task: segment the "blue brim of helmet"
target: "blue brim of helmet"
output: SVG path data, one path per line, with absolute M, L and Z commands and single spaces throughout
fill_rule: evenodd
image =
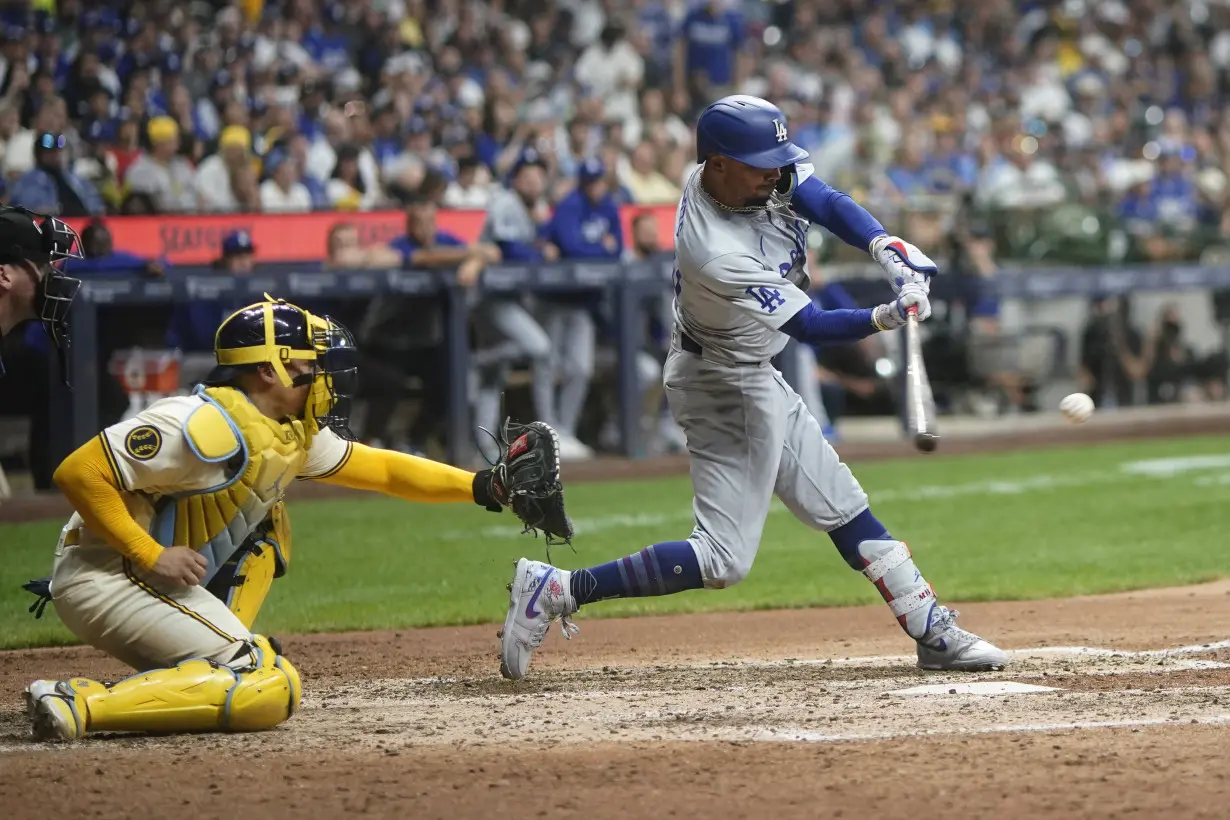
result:
M 764 169 L 778 168 L 805 160 L 809 157 L 809 153 L 792 143 L 787 142 L 770 150 L 746 156 L 733 157 L 739 161 L 754 168 Z

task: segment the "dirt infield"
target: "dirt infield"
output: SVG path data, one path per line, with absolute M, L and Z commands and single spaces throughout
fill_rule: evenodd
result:
M 79 674 L 114 679 L 126 670 L 89 649 L 7 652 L 0 669 L 0 796 L 9 817 L 233 816 L 244 805 L 269 818 L 338 817 L 351 813 L 388 817 L 848 817 L 1031 817 L 1223 817 L 1230 790 L 1225 765 L 1230 733 L 1230 650 L 1222 640 L 1230 617 L 1230 582 L 1197 587 L 1055 601 L 968 605 L 962 621 L 1014 650 L 1011 670 L 975 676 L 922 673 L 912 667 L 907 642 L 883 607 L 593 621 L 569 644 L 553 633 L 526 681 L 512 685 L 498 678 L 494 626 L 287 638 L 284 647 L 304 674 L 306 693 L 301 711 L 283 727 L 260 735 L 94 739 L 71 748 L 30 744 L 16 692 L 33 676 Z M 982 695 L 965 691 L 973 683 L 1023 684 L 1039 691 Z
M 581 635 L 567 643 L 553 629 L 527 680 L 513 685 L 499 678 L 495 626 L 311 636 L 278 636 L 305 679 L 303 707 L 285 726 L 257 735 L 94 738 L 71 747 L 31 744 L 18 692 L 33 678 L 79 675 L 111 681 L 128 674 L 124 666 L 84 647 L 0 653 L 0 800 L 7 818 L 57 817 L 336 818 L 352 815 L 398 818 L 866 818 L 1224 818 L 1230 798 L 1230 581 L 1194 587 L 1062 600 L 961 605 L 961 623 L 1011 650 L 1014 665 L 1004 672 L 973 675 L 924 674 L 914 668 L 911 647 L 884 606 L 584 621 Z M 1175 433 L 1226 432 L 1225 417 L 1176 429 L 1150 422 L 1131 427 L 1027 431 L 991 441 L 955 438 L 944 442 L 946 454 Z M 841 448 L 851 461 L 902 454 L 904 444 Z M 678 460 L 636 463 L 637 471 L 678 472 Z

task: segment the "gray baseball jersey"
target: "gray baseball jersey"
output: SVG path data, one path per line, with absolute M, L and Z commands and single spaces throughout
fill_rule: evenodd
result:
M 664 371 L 664 387 L 672 414 L 687 436 L 694 495 L 695 527 L 689 539 L 696 551 L 706 586 L 720 588 L 739 582 L 751 569 L 774 494 L 804 524 L 826 533 L 848 522 L 869 506 L 865 492 L 829 443 L 801 398 L 769 362 L 790 340 L 779 327 L 808 303 L 805 240 L 808 223 L 788 210 L 788 204 L 775 195 L 775 207 L 741 212 L 723 208 L 703 191 L 700 169 L 689 179 L 676 216 L 675 331 Z M 684 332 L 702 348 L 701 356 L 682 349 L 679 332 Z
M 791 211 L 776 193 L 776 207 L 737 212 L 720 205 L 705 192 L 700 184 L 701 168 L 690 176 L 677 211 L 675 238 L 676 267 L 674 275 L 676 320 L 682 329 L 706 351 L 706 357 L 719 361 L 747 363 L 767 361 L 782 351 L 790 339 L 779 328 L 811 300 L 806 292 L 810 282 L 806 269 L 806 239 L 809 223 Z
M 522 199 L 515 191 L 508 189 L 501 189 L 492 194 L 479 242 L 493 244 L 508 242 L 533 243 L 537 236 L 537 226 L 529 210 Z

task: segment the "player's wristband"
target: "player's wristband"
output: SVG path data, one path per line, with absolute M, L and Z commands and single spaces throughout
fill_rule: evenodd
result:
M 901 326 L 905 323 L 901 320 L 893 304 L 882 304 L 873 309 L 871 318 L 872 324 L 880 332 L 892 330 Z
M 497 496 L 496 477 L 493 470 L 487 469 L 475 473 L 472 486 L 474 499 L 477 504 L 492 512 L 502 512 L 503 505 Z

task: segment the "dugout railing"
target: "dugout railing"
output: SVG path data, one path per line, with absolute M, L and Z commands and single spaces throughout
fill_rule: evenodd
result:
M 445 319 L 445 347 L 450 373 L 467 373 L 469 366 L 469 316 L 476 289 L 457 286 L 451 271 L 369 270 L 316 272 L 262 271 L 243 277 L 228 277 L 215 270 L 182 268 L 160 278 L 102 278 L 86 280 L 73 310 L 73 344 L 69 358 L 73 387 L 70 393 L 56 381 L 49 410 L 53 415 L 52 456 L 57 462 L 98 432 L 99 376 L 95 351 L 100 330 L 100 309 L 110 306 L 166 305 L 185 300 L 260 300 L 265 293 L 288 299 L 371 300 L 385 295 L 418 296 L 436 295 L 442 300 Z M 577 263 L 536 266 L 491 266 L 483 272 L 477 292 L 490 294 L 606 291 L 612 307 L 617 349 L 620 432 L 624 453 L 632 458 L 641 454 L 640 408 L 635 358 L 644 341 L 641 300 L 670 287 L 671 256 L 652 261 L 632 263 Z M 448 379 L 447 445 L 450 462 L 465 462 L 473 445 L 465 378 Z
M 445 310 L 445 344 L 451 373 L 467 373 L 469 365 L 469 315 L 475 292 L 456 284 L 450 272 L 403 270 L 300 272 L 294 270 L 258 271 L 246 277 L 228 277 L 215 270 L 180 268 L 162 278 L 112 277 L 86 280 L 73 311 L 74 344 L 69 356 L 74 388 L 69 392 L 55 378 L 52 389 L 52 456 L 58 461 L 99 431 L 99 376 L 96 353 L 102 309 L 108 306 L 167 305 L 183 300 L 260 298 L 265 292 L 289 299 L 370 300 L 388 294 L 414 296 L 439 295 Z M 563 263 L 533 267 L 500 265 L 485 269 L 477 288 L 480 293 L 534 293 L 605 290 L 612 306 L 618 364 L 619 422 L 623 453 L 631 458 L 643 455 L 640 396 L 634 357 L 644 344 L 643 300 L 670 287 L 673 259 L 667 255 L 647 262 L 599 263 Z M 1144 291 L 1230 288 L 1230 268 L 1192 264 L 1167 266 L 1081 267 L 1006 269 L 981 284 L 1002 299 L 1031 301 Z M 449 379 L 447 434 L 448 459 L 463 464 L 473 447 L 465 378 Z M 860 304 L 871 305 L 885 300 L 891 294 L 878 269 L 864 265 L 825 271 L 828 278 L 839 278 Z M 932 286 L 934 300 L 958 297 L 968 284 L 959 276 L 938 276 Z M 789 349 L 776 362 L 793 384 L 796 358 Z

